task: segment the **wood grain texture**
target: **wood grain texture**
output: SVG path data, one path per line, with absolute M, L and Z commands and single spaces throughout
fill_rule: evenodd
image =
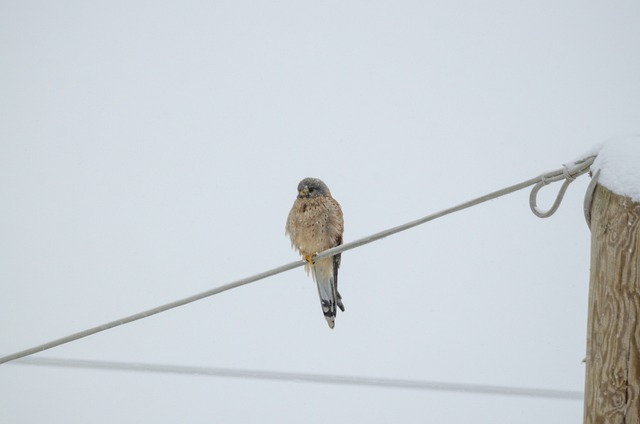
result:
M 620 196 L 599 185 L 595 191 L 591 211 L 591 260 L 584 416 L 584 424 L 640 424 L 640 404 L 639 400 L 640 380 L 640 204 L 634 203 L 628 198 Z

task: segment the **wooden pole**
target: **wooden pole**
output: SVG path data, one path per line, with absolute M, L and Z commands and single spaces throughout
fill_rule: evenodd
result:
M 640 424 L 640 218 L 640 204 L 632 202 L 629 198 L 618 195 L 599 185 L 594 193 L 591 211 L 591 261 L 588 322 L 584 419 L 584 424 Z

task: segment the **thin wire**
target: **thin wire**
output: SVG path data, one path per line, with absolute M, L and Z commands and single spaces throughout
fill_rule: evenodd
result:
M 9 355 L 0 358 L 0 364 L 59 346 L 91 335 L 100 332 L 125 324 L 151 316 L 216 294 L 272 276 L 303 265 L 307 262 L 300 260 L 240 280 L 166 304 L 110 322 L 82 331 Z
M 254 282 L 301 266 L 305 264 L 305 260 L 299 260 L 249 277 L 172 302 L 138 313 L 91 328 L 27 349 L 8 355 L 0 357 L 0 364 L 40 352 L 122 325 L 154 315 L 171 309 L 191 303 L 222 292 Z M 428 222 L 525 188 L 535 184 L 548 183 L 566 178 L 567 171 L 563 168 L 556 171 L 552 171 L 479 197 L 421 218 L 327 250 L 321 252 L 314 256 L 314 260 L 318 260 L 359 247 Z M 588 167 L 593 161 L 593 156 L 580 161 L 576 162 L 576 169 L 582 170 L 584 166 Z
M 354 376 L 283 372 L 205 367 L 169 365 L 141 363 L 52 358 L 24 358 L 12 363 L 18 365 L 28 365 L 85 369 L 115 370 L 120 371 L 191 375 L 237 378 L 277 381 L 285 381 L 388 388 L 483 394 L 571 400 L 583 400 L 583 393 L 575 391 L 554 390 L 503 386 L 482 385 L 415 380 L 363 377 Z

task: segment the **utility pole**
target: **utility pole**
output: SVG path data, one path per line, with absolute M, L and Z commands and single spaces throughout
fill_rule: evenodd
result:
M 640 424 L 640 204 L 617 194 L 597 184 L 591 207 L 591 262 L 589 299 L 584 416 L 584 424 Z

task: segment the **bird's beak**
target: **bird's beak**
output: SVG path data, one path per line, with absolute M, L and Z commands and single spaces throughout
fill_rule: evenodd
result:
M 308 187 L 305 186 L 302 190 L 299 191 L 298 199 L 299 198 L 308 197 L 309 193 Z

